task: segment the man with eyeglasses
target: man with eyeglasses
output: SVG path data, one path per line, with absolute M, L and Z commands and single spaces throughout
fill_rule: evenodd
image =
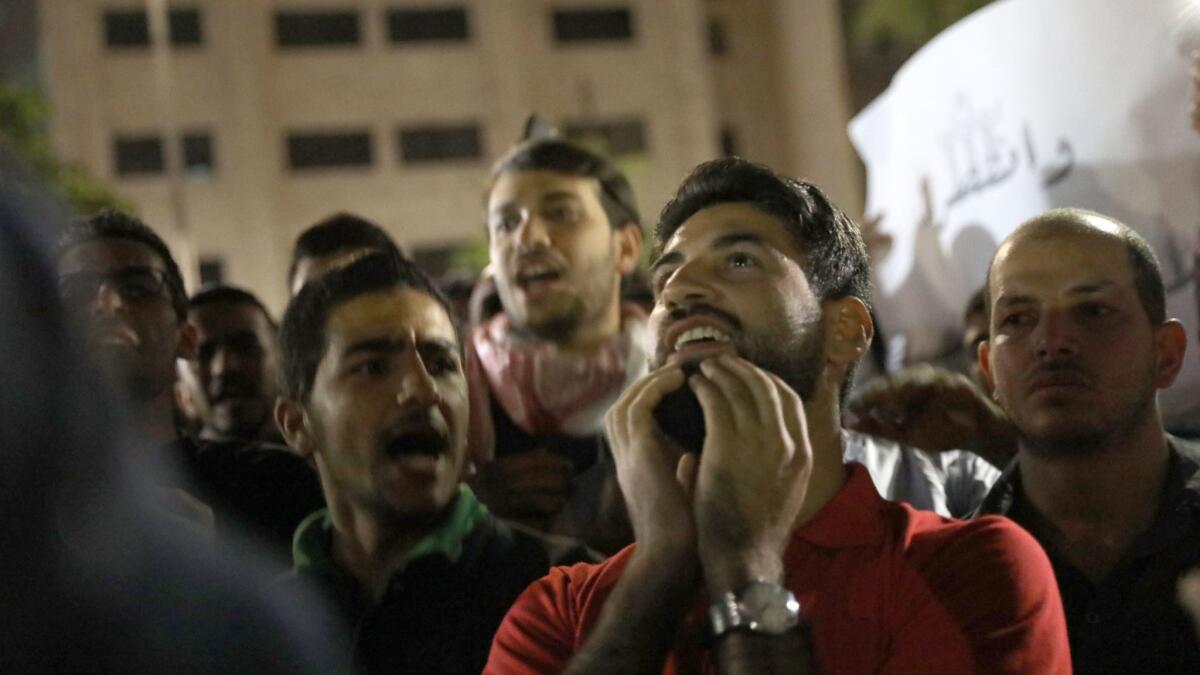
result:
M 249 534 L 275 554 L 281 567 L 287 564 L 291 533 L 302 518 L 322 503 L 319 485 L 310 466 L 281 448 L 264 444 L 237 442 L 198 442 L 178 435 L 174 415 L 174 388 L 176 359 L 192 357 L 196 348 L 196 328 L 187 323 L 187 299 L 180 270 L 162 239 L 137 218 L 109 210 L 66 227 L 56 251 L 60 295 L 80 327 L 87 354 L 125 396 L 139 425 L 138 431 L 147 445 L 170 448 L 169 459 L 181 473 L 178 488 L 212 508 L 218 539 Z
M 478 364 L 472 413 L 475 418 L 475 457 L 484 461 L 473 484 L 483 501 L 496 513 L 542 530 L 579 537 L 595 549 L 612 553 L 632 537 L 622 512 L 621 498 L 602 444 L 603 415 L 627 385 L 646 372 L 646 320 L 641 309 L 621 299 L 621 278 L 635 270 L 643 237 L 630 183 L 613 163 L 591 151 L 551 136 L 525 141 L 494 165 L 485 204 L 492 273 L 503 310 L 475 328 L 467 353 Z M 494 438 L 495 458 L 487 462 L 487 431 Z

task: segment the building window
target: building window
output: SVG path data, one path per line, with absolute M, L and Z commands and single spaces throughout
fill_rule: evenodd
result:
M 729 50 L 728 35 L 725 23 L 720 18 L 710 17 L 707 23 L 707 35 L 708 51 L 711 55 L 718 56 L 723 56 L 727 54 Z
M 184 171 L 190 176 L 197 178 L 207 178 L 212 174 L 214 167 L 211 138 L 209 133 L 196 132 L 184 134 L 182 138 L 182 154 Z
M 223 259 L 219 257 L 201 257 L 198 262 L 200 283 L 201 286 L 222 284 L 225 280 L 225 264 Z
M 199 10 L 195 8 L 176 8 L 169 10 L 168 17 L 169 34 L 171 44 L 178 46 L 200 46 L 203 42 L 203 34 Z
M 111 10 L 104 13 L 105 42 L 109 48 L 146 47 L 150 45 L 150 30 L 148 16 L 144 10 Z M 170 8 L 168 12 L 168 28 L 170 43 L 177 46 L 196 46 L 203 44 L 203 34 L 199 10 L 195 8 Z
M 456 41 L 465 41 L 469 39 L 469 28 L 466 8 L 437 8 L 435 9 L 392 9 L 387 12 L 387 23 L 389 39 L 392 43 L 410 43 Z
M 480 129 L 476 124 L 459 125 L 426 126 L 402 128 L 399 133 L 400 160 L 410 164 L 430 162 L 464 160 L 477 160 L 483 156 Z
M 163 174 L 166 170 L 165 150 L 162 138 L 156 135 L 118 136 L 114 142 L 114 161 L 116 173 L 121 176 L 130 176 L 152 174 Z M 182 165 L 185 173 L 193 178 L 208 178 L 214 169 L 211 135 L 203 132 L 185 133 L 180 140 Z
M 738 154 L 737 147 L 737 139 L 734 131 L 730 126 L 725 126 L 721 128 L 719 136 L 720 149 L 723 156 L 733 156 Z
M 162 140 L 159 136 L 149 135 L 145 136 L 129 136 L 117 137 L 114 142 L 114 156 L 116 173 L 120 176 L 131 176 L 153 174 L 162 174 L 165 169 L 164 150 Z
M 596 148 L 606 154 L 617 156 L 644 153 L 648 147 L 644 125 L 640 120 L 631 119 L 600 122 L 569 122 L 564 125 L 564 132 L 568 139 Z
M 364 131 L 357 132 L 338 132 L 292 133 L 287 136 L 287 157 L 289 167 L 297 170 L 329 168 L 369 167 L 372 163 L 371 133 Z
M 146 13 L 140 10 L 122 11 L 111 10 L 104 13 L 104 20 L 105 40 L 108 47 L 144 47 L 150 44 L 149 26 Z
M 275 16 L 276 22 L 277 44 L 282 47 L 344 46 L 358 44 L 360 40 L 360 25 L 358 13 L 351 11 L 327 11 L 323 12 L 277 12 Z
M 562 43 L 570 43 L 608 41 L 627 41 L 633 38 L 632 14 L 628 8 L 609 8 L 558 10 L 553 11 L 553 24 L 555 41 Z

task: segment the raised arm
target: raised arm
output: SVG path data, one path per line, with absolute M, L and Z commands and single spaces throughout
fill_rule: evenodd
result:
M 817 673 L 805 627 L 797 618 L 790 592 L 783 587 L 783 555 L 804 502 L 812 469 L 812 460 L 803 405 L 797 394 L 777 377 L 735 356 L 706 360 L 691 382 L 704 411 L 708 431 L 696 489 L 695 508 L 700 556 L 709 597 L 732 611 L 716 610 L 718 627 L 729 619 L 736 623 L 741 610 L 754 617 L 757 625 L 736 627 L 715 636 L 715 653 L 721 674 Z
M 1016 451 L 1016 430 L 1001 409 L 976 385 L 963 375 L 925 364 L 908 368 L 871 381 L 849 402 L 847 426 L 859 432 L 879 436 L 930 452 L 970 450 L 1001 470 L 1011 461 Z

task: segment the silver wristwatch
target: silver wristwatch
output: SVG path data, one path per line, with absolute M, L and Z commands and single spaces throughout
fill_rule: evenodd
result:
M 713 602 L 709 612 L 710 636 L 715 639 L 732 630 L 745 629 L 758 634 L 773 636 L 782 634 L 796 627 L 800 623 L 799 604 L 793 593 L 783 586 L 758 579 L 748 585 L 737 593 L 727 592 Z

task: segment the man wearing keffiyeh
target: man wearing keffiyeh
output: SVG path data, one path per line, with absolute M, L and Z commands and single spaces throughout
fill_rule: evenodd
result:
M 580 537 L 596 549 L 612 551 L 628 542 L 630 535 L 602 434 L 604 412 L 628 384 L 647 372 L 645 315 L 634 305 L 621 303 L 621 277 L 634 271 L 643 238 L 630 183 L 609 160 L 576 145 L 545 134 L 518 144 L 493 167 L 485 206 L 492 271 L 503 311 L 474 328 L 469 351 L 469 369 L 473 374 L 473 453 L 481 466 L 472 484 L 493 511 L 537 528 Z

